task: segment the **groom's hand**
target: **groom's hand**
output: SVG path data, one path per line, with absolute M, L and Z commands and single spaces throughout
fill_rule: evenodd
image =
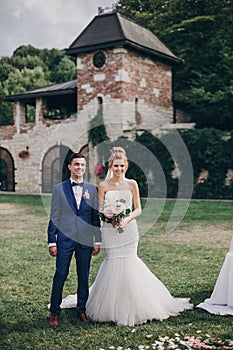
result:
M 49 247 L 49 252 L 51 256 L 57 256 L 57 246 L 51 246 L 53 247 Z
M 92 253 L 93 257 L 94 255 L 98 255 L 100 251 L 100 246 L 94 246 L 93 249 Z

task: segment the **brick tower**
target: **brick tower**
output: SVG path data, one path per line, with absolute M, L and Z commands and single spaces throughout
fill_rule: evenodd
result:
M 97 111 L 101 103 L 104 123 L 107 127 L 110 138 L 116 138 L 120 134 L 129 132 L 133 129 L 137 128 L 154 132 L 166 124 L 173 123 L 172 86 L 172 67 L 183 62 L 177 57 L 149 30 L 139 25 L 115 11 L 96 16 L 67 49 L 67 54 L 77 57 L 77 106 L 84 126 L 88 111 Z

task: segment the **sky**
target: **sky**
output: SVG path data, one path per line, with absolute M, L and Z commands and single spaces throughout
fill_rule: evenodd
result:
M 36 48 L 43 49 L 45 48 L 50 49 L 54 48 L 59 49 L 64 49 L 69 47 L 70 45 L 90 22 L 98 13 L 98 7 L 101 6 L 107 11 L 112 10 L 112 5 L 116 3 L 116 0 L 0 0 L 0 57 L 7 56 L 12 56 L 15 49 L 22 45 L 31 45 Z

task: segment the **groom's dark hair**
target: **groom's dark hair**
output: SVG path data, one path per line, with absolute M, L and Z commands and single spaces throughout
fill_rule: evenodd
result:
M 69 160 L 69 164 L 71 164 L 73 159 L 77 158 L 81 158 L 85 159 L 85 156 L 81 153 L 74 153 L 70 156 Z

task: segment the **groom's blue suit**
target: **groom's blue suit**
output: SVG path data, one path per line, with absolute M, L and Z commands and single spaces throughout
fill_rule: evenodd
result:
M 61 310 L 60 305 L 62 301 L 62 292 L 64 284 L 69 272 L 69 268 L 73 252 L 75 253 L 78 281 L 78 287 L 77 314 L 85 313 L 85 307 L 89 292 L 88 281 L 91 257 L 92 255 L 93 243 L 101 241 L 100 228 L 100 223 L 98 213 L 98 196 L 96 186 L 84 181 L 83 185 L 82 196 L 79 208 L 77 206 L 70 179 L 69 179 L 55 186 L 52 197 L 50 221 L 48 227 L 48 243 L 57 243 L 57 248 L 56 271 L 54 275 L 50 310 L 53 315 L 59 315 Z

